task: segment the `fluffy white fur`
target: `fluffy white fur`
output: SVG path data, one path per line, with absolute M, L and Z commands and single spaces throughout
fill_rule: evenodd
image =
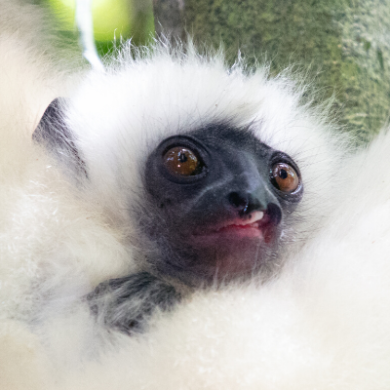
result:
M 76 144 L 88 168 L 87 199 L 102 206 L 111 223 L 118 224 L 131 235 L 137 233 L 137 221 L 132 220 L 129 210 L 143 200 L 138 197 L 143 184 L 142 177 L 147 156 L 164 139 L 172 135 L 186 133 L 208 123 L 217 123 L 227 119 L 231 125 L 239 127 L 249 126 L 261 141 L 288 154 L 298 163 L 305 181 L 305 197 L 295 213 L 298 219 L 293 231 L 284 233 L 300 240 L 306 231 L 311 231 L 319 226 L 319 219 L 328 214 L 332 196 L 338 186 L 337 169 L 345 151 L 343 137 L 336 134 L 320 113 L 299 104 L 303 90 L 295 89 L 291 81 L 281 75 L 277 80 L 268 79 L 266 69 L 260 68 L 256 73 L 247 76 L 239 63 L 228 72 L 224 65 L 222 55 L 200 58 L 191 47 L 186 54 L 170 54 L 164 46 L 134 59 L 129 55 L 130 49 L 124 47 L 121 57 L 110 64 L 106 73 L 91 72 L 66 104 L 65 114 L 66 124 L 77 136 Z
M 390 182 L 379 167 L 388 165 L 390 137 L 382 134 L 370 147 L 342 168 L 348 188 L 341 196 L 330 215 L 329 223 L 299 254 L 290 259 L 280 278 L 261 287 L 250 285 L 243 288 L 233 287 L 216 292 L 199 292 L 196 297 L 171 316 L 159 319 L 155 329 L 142 340 L 141 344 L 129 345 L 127 353 L 138 356 L 133 363 L 136 368 L 128 377 L 128 381 L 135 384 L 135 388 L 242 389 L 368 389 L 387 388 L 390 384 L 389 364 L 390 360 L 389 311 L 390 298 L 389 229 L 390 204 L 389 199 Z M 127 372 L 123 366 L 119 372 Z
M 390 265 L 388 261 L 390 218 L 390 181 L 384 170 L 389 163 L 390 137 L 384 133 L 366 150 L 351 158 L 347 157 L 344 139 L 319 111 L 300 104 L 302 92 L 285 77 L 269 80 L 265 68 L 247 76 L 241 64 L 227 71 L 220 54 L 204 59 L 191 50 L 184 54 L 170 54 L 163 47 L 131 59 L 126 45 L 119 59 L 113 60 L 105 73 L 89 72 L 70 93 L 63 72 L 50 55 L 43 53 L 35 21 L 43 17 L 33 6 L 24 27 L 14 33 L 12 19 L 21 15 L 17 4 L 1 0 L 0 64 L 1 68 L 0 113 L 0 389 L 76 390 L 123 389 L 377 389 L 390 387 L 390 314 Z M 95 322 L 82 298 L 99 283 L 110 278 L 127 275 L 143 266 L 134 262 L 132 255 L 139 231 L 128 210 L 139 202 L 143 165 L 148 154 L 167 136 L 192 130 L 201 124 L 227 118 L 235 125 L 250 125 L 260 140 L 289 154 L 300 165 L 306 193 L 297 211 L 296 226 L 286 233 L 288 244 L 284 257 L 285 266 L 264 284 L 254 278 L 246 284 L 234 284 L 192 294 L 171 313 L 156 313 L 149 330 L 142 335 L 130 337 L 108 330 Z M 69 95 L 65 116 L 67 124 L 78 135 L 77 145 L 88 167 L 89 180 L 81 186 L 75 185 L 46 151 L 31 141 L 31 134 L 50 99 L 65 93 Z M 28 38 L 32 30 L 36 39 Z

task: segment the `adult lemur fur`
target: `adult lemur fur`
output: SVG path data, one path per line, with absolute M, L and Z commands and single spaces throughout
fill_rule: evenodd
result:
M 9 21 L 1 34 L 0 59 L 5 87 L 1 89 L 1 157 L 0 213 L 2 366 L 7 374 L 1 378 L 2 388 L 76 389 L 81 388 L 153 389 L 366 388 L 386 387 L 389 382 L 388 305 L 389 301 L 387 249 L 389 183 L 382 171 L 387 164 L 388 137 L 384 134 L 368 150 L 349 160 L 342 132 L 329 122 L 323 110 L 302 103 L 303 87 L 299 88 L 285 75 L 269 79 L 266 67 L 250 73 L 241 62 L 227 69 L 221 55 L 199 56 L 191 47 L 173 52 L 159 44 L 134 56 L 125 43 L 116 57 L 107 59 L 106 72 L 72 70 L 71 84 L 60 65 L 35 40 L 25 41 L 35 26 L 14 32 Z M 8 15 L 16 4 L 2 0 L 1 5 Z

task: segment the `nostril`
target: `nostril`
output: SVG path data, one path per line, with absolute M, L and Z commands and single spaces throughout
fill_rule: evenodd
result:
M 241 211 L 243 211 L 245 212 L 248 206 L 249 202 L 247 195 L 246 197 L 245 197 L 236 192 L 233 192 L 229 194 L 228 199 L 230 204 Z

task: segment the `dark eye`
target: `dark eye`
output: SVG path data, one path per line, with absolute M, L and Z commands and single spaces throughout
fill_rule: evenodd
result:
M 271 171 L 271 181 L 274 186 L 281 191 L 287 193 L 292 193 L 298 188 L 300 183 L 300 179 L 296 171 L 292 166 L 284 162 L 280 162 L 273 165 Z
M 163 162 L 165 166 L 172 174 L 182 176 L 192 176 L 201 173 L 204 165 L 201 160 L 194 151 L 186 147 L 181 146 L 177 146 L 172 148 L 165 152 L 163 156 Z

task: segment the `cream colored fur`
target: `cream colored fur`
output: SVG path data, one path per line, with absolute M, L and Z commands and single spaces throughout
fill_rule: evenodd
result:
M 126 44 L 117 59 L 111 60 L 105 73 L 95 72 L 75 77 L 69 85 L 64 68 L 51 53 L 50 39 L 46 41 L 44 16 L 39 8 L 2 0 L 0 4 L 0 250 L 0 389 L 80 390 L 283 389 L 387 389 L 390 385 L 390 314 L 390 221 L 390 180 L 385 173 L 390 161 L 390 136 L 383 132 L 368 149 L 350 158 L 345 139 L 321 110 L 302 105 L 302 89 L 296 88 L 286 75 L 270 80 L 264 68 L 248 76 L 240 63 L 228 71 L 221 55 L 200 58 L 192 48 L 185 54 L 172 54 L 160 46 L 133 59 Z M 172 313 L 156 313 L 148 331 L 141 335 L 130 337 L 108 330 L 96 323 L 83 299 L 98 283 L 114 277 L 127 275 L 142 267 L 133 256 L 139 230 L 130 210 L 141 202 L 142 176 L 146 157 L 162 139 L 174 134 L 187 132 L 202 124 L 226 119 L 238 126 L 249 126 L 260 140 L 289 154 L 300 166 L 305 187 L 305 192 L 294 227 L 284 233 L 285 250 L 280 259 L 281 268 L 264 284 L 255 276 L 245 284 L 234 284 L 197 292 L 187 297 Z M 31 141 L 31 134 L 52 97 L 68 95 L 65 120 L 77 136 L 76 144 L 88 168 L 88 179 L 78 186 L 63 172 L 63 168 L 42 148 Z M 22 14 L 25 21 L 17 31 L 13 29 Z

